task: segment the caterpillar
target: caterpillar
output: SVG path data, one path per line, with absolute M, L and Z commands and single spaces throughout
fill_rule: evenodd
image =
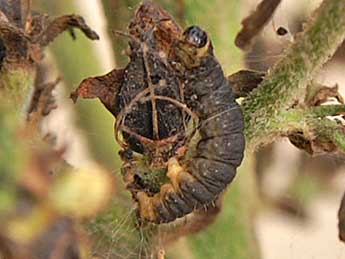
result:
M 212 44 L 206 32 L 196 26 L 192 26 L 183 31 L 168 13 L 153 2 L 144 2 L 139 6 L 129 27 L 130 63 L 124 68 L 114 70 L 103 76 L 86 78 L 71 96 L 75 101 L 77 97 L 90 98 L 99 98 L 108 110 L 116 117 L 115 137 L 124 149 L 119 153 L 123 162 L 121 170 L 126 185 L 137 205 L 137 215 L 141 220 L 159 224 L 171 222 L 188 214 L 199 208 L 209 208 L 226 188 L 236 174 L 236 169 L 242 162 L 245 144 L 244 135 L 244 123 L 240 106 L 235 102 L 236 97 L 231 88 L 231 82 L 236 80 L 226 78 L 220 65 L 213 53 Z M 119 131 L 124 138 L 122 144 L 118 138 Z M 188 132 L 190 124 L 197 125 Z M 196 146 L 193 140 L 197 140 Z
M 167 167 L 167 176 L 171 182 L 161 185 L 160 192 L 150 196 L 145 191 L 139 191 L 136 195 L 138 202 L 138 214 L 141 219 L 155 223 L 167 223 L 184 216 L 215 201 L 233 179 L 236 173 L 236 169 L 242 162 L 245 144 L 243 116 L 240 107 L 235 100 L 235 96 L 223 71 L 213 52 L 212 44 L 206 32 L 196 26 L 191 26 L 184 31 L 182 39 L 175 44 L 171 59 L 174 65 L 178 64 L 177 69 L 184 86 L 184 93 L 186 97 L 186 103 L 199 118 L 199 125 L 198 130 L 200 137 L 193 156 L 188 159 L 180 159 L 173 157 L 168 160 Z

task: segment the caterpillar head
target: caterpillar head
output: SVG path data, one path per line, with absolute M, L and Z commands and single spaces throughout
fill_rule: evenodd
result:
M 196 26 L 189 26 L 183 33 L 183 37 L 185 42 L 191 44 L 189 45 L 193 46 L 200 51 L 201 50 L 207 50 L 207 49 L 209 42 L 208 36 L 206 32 L 201 29 L 200 27 Z
M 195 67 L 200 65 L 201 60 L 211 55 L 212 55 L 212 45 L 209 38 L 208 34 L 198 26 L 190 26 L 184 31 L 180 40 L 176 44 L 174 49 L 176 58 L 179 62 L 181 62 L 184 67 L 191 68 Z

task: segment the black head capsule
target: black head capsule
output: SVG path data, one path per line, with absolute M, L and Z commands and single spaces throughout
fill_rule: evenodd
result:
M 208 36 L 206 32 L 201 29 L 200 27 L 196 26 L 190 26 L 185 30 L 183 34 L 187 42 L 194 46 L 198 48 L 202 48 L 203 47 L 207 44 L 208 40 Z
M 180 40 L 176 42 L 176 43 L 173 49 L 177 61 L 175 62 L 178 64 L 182 64 L 181 66 L 183 69 L 188 68 L 188 69 L 199 66 L 204 59 L 208 57 L 213 55 L 212 52 L 211 42 L 209 37 L 207 33 L 198 26 L 189 26 L 184 32 Z M 181 68 L 177 68 L 178 70 Z

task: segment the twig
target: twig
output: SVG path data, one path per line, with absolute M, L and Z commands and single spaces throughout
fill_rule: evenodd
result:
M 334 53 L 345 37 L 345 1 L 333 0 L 325 0 L 312 16 L 306 26 L 306 30 L 298 36 L 296 41 L 286 52 L 286 56 L 281 59 L 270 71 L 259 87 L 251 92 L 248 98 L 244 100 L 243 105 L 246 127 L 246 134 L 248 146 L 252 150 L 261 145 L 270 143 L 280 136 L 280 131 L 284 128 L 273 128 L 271 127 L 282 120 L 281 113 L 292 107 L 295 101 L 304 96 L 306 91 L 306 87 L 308 83 L 322 66 Z

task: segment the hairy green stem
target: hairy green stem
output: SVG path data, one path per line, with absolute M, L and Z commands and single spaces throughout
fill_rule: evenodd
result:
M 249 148 L 253 149 L 261 145 L 270 143 L 280 134 L 273 126 L 282 119 L 282 114 L 287 108 L 291 107 L 296 100 L 305 95 L 306 86 L 321 67 L 334 53 L 345 37 L 345 1 L 333 0 L 325 0 L 315 12 L 307 24 L 305 31 L 299 35 L 295 41 L 286 52 L 286 56 L 279 61 L 270 71 L 259 87 L 253 91 L 243 103 L 243 109 L 245 118 L 247 143 Z
M 322 106 L 301 108 L 297 108 L 281 112 L 280 116 L 280 120 L 276 120 L 272 122 L 271 126 L 272 130 L 279 131 L 280 133 L 284 132 L 287 133 L 295 128 L 288 129 L 287 125 L 292 124 L 301 125 L 307 121 L 312 119 L 314 120 L 318 120 L 322 119 L 327 116 L 334 116 L 341 113 L 345 113 L 345 105 L 324 105 Z M 298 130 L 298 128 L 295 129 Z
M 27 158 L 27 151 L 24 147 L 23 141 L 18 141 L 18 131 L 24 123 L 25 113 L 25 106 L 28 101 L 30 93 L 33 89 L 35 77 L 35 67 L 27 64 L 14 64 L 9 65 L 7 64 L 2 64 L 2 68 L 0 72 L 0 217 L 3 217 L 8 212 L 14 208 L 16 204 L 16 181 L 22 170 Z
M 276 120 L 272 122 L 271 127 L 272 131 L 276 131 L 282 136 L 288 136 L 297 132 L 301 132 L 312 138 L 334 143 L 340 151 L 345 152 L 345 129 L 342 123 L 338 123 L 327 116 L 335 116 L 339 114 L 343 114 L 345 111 L 345 105 L 325 105 L 321 106 L 308 108 L 298 108 L 286 111 L 281 113 L 280 120 Z

